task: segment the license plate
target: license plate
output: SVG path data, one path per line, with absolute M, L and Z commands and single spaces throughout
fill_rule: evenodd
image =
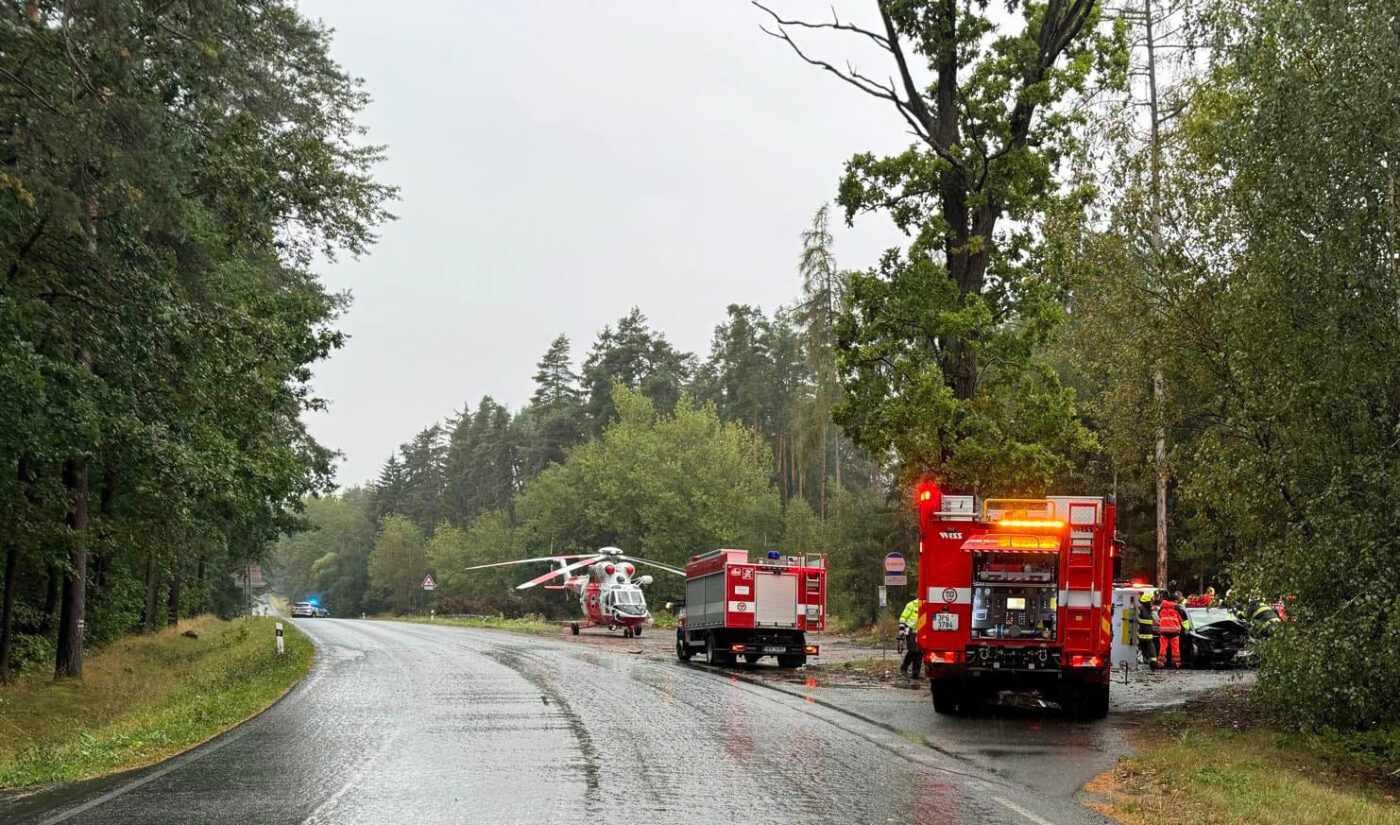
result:
M 764 653 L 772 653 L 783 654 L 787 652 L 787 648 L 778 646 L 768 646 L 763 648 Z
M 956 631 L 958 628 L 958 614 L 947 612 L 932 614 L 933 620 L 932 629 L 936 631 Z

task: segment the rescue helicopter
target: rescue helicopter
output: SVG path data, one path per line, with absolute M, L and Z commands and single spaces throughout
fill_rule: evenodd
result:
M 585 628 L 604 627 L 610 630 L 622 630 L 624 639 L 642 635 L 642 628 L 649 615 L 642 588 L 654 582 L 651 575 L 635 576 L 637 563 L 683 577 L 683 570 L 653 561 L 625 555 L 620 548 L 604 547 L 593 553 L 549 556 L 474 566 L 464 569 L 473 570 L 524 564 L 552 563 L 558 566 L 549 572 L 518 585 L 517 590 L 527 589 L 560 578 L 560 583 L 544 585 L 547 590 L 568 590 L 578 598 L 583 615 L 582 621 L 570 622 L 571 631 L 576 636 Z

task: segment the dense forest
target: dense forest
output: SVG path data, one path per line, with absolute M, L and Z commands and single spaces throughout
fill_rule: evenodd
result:
M 6 133 L 0 158 L 0 450 L 0 548 L 5 564 L 0 640 L 0 680 L 15 666 L 51 666 L 60 677 L 81 677 L 85 648 L 195 612 L 243 610 L 230 574 L 265 556 L 281 532 L 294 528 L 302 497 L 331 490 L 332 452 L 309 438 L 300 415 L 321 405 L 309 389 L 310 366 L 342 343 L 334 324 L 345 300 L 324 290 L 310 267 L 316 257 L 360 253 L 371 243 L 392 192 L 371 177 L 380 150 L 361 145 L 355 119 L 366 97 L 328 55 L 329 35 L 285 2 L 7 3 L 0 12 L 0 115 Z
M 1361 727 L 1400 720 L 1391 689 L 1400 682 L 1400 510 L 1400 194 L 1400 65 L 1389 1 L 1206 0 L 1118 10 L 1087 0 L 1008 4 L 879 2 L 876 27 L 754 9 L 778 49 L 832 77 L 832 94 L 864 94 L 885 104 L 911 139 L 891 156 L 857 150 L 834 181 L 834 206 L 821 209 L 795 249 L 794 303 L 770 312 L 737 303 L 718 321 L 709 354 L 681 353 L 634 308 L 577 355 L 566 337 L 543 343 L 532 399 L 515 409 L 486 395 L 410 437 L 368 487 L 331 492 L 331 453 L 306 435 L 310 366 L 341 343 L 333 322 L 344 307 L 309 271 L 312 252 L 363 251 L 392 194 L 369 175 L 379 150 L 357 145 L 354 120 L 364 96 L 326 55 L 326 36 L 284 3 L 172 2 L 153 12 L 142 3 L 7 5 L 0 213 L 0 425 L 0 529 L 5 557 L 4 660 L 80 675 L 82 647 L 189 612 L 227 607 L 228 573 L 252 559 L 270 561 L 292 595 L 318 593 L 338 613 L 426 608 L 420 575 L 436 573 L 438 609 L 477 612 L 559 611 L 561 602 L 510 590 L 513 574 L 464 575 L 473 563 L 612 545 L 670 561 L 719 545 L 825 552 L 833 559 L 833 611 L 854 623 L 873 619 L 879 555 L 911 548 L 908 484 L 929 476 L 971 493 L 1117 492 L 1128 567 L 1188 590 L 1207 582 L 1232 588 L 1239 599 L 1291 597 L 1293 619 L 1261 646 L 1258 699 L 1301 726 Z M 877 261 L 836 263 L 830 223 L 887 215 L 907 238 Z M 860 66 L 836 50 L 843 36 L 874 52 Z

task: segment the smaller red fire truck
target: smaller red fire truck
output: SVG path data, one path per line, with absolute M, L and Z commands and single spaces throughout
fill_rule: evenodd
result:
M 949 495 L 932 484 L 918 490 L 920 551 L 919 588 L 922 599 L 917 636 L 930 676 L 935 710 L 940 713 L 971 712 L 1002 690 L 1036 691 L 1079 716 L 1101 718 L 1108 713 L 1112 634 L 1112 610 L 1115 503 L 1111 497 L 1053 497 L 1031 500 L 989 499 L 979 503 L 973 496 Z
M 694 556 L 685 567 L 686 594 L 676 638 L 676 655 L 682 661 L 688 661 L 696 652 L 703 652 L 712 665 L 732 665 L 738 656 L 751 665 L 765 656 L 774 656 L 781 668 L 795 668 L 805 664 L 807 656 L 819 656 L 819 646 L 807 643 L 806 632 L 820 632 L 825 624 L 826 564 L 824 556 L 788 556 L 773 550 L 751 562 L 745 550 L 722 549 Z

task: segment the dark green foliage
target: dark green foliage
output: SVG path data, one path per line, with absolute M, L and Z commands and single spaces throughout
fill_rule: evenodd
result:
M 357 145 L 354 119 L 366 97 L 327 55 L 328 35 L 284 2 L 116 2 L 7 5 L 0 40 L 6 67 L 0 106 L 7 128 L 0 154 L 0 340 L 0 451 L 6 471 L 0 474 L 0 535 L 17 545 L 17 601 L 28 609 L 44 603 L 52 570 L 87 585 L 86 601 L 69 587 L 68 634 L 85 617 L 88 641 L 101 642 L 140 622 L 146 603 L 200 610 L 211 607 L 230 569 L 260 556 L 278 533 L 294 525 L 289 508 L 329 483 L 331 454 L 308 437 L 299 414 L 320 405 L 308 389 L 309 366 L 342 342 L 331 324 L 345 302 L 323 290 L 306 267 L 314 255 L 364 250 L 392 192 L 369 177 L 380 150 Z M 81 673 L 80 647 L 59 654 L 63 672 Z
M 1398 210 L 1393 148 L 1400 140 L 1400 65 L 1396 61 L 1393 2 L 1301 3 L 1266 1 L 1207 3 L 1204 27 L 1216 47 L 1209 67 L 1186 91 L 1184 115 L 1164 137 L 1160 177 L 1161 227 L 1150 224 L 1151 180 L 1147 152 L 1126 154 L 1104 232 L 1076 228 L 1070 259 L 1078 261 L 1076 334 L 1081 362 L 1102 378 L 1094 405 L 1115 462 L 1140 479 L 1147 456 L 1146 376 L 1160 363 L 1170 388 L 1164 416 L 1171 433 L 1175 539 L 1171 578 L 1186 578 L 1201 561 L 1224 568 L 1242 608 L 1288 596 L 1290 619 L 1262 644 L 1257 698 L 1282 718 L 1302 726 L 1367 729 L 1400 721 L 1393 688 L 1400 683 L 1400 553 L 1400 481 L 1400 391 L 1393 375 L 1400 356 L 1400 270 L 1396 266 Z
M 639 308 L 635 307 L 617 323 L 616 329 L 607 326 L 600 334 L 583 366 L 582 381 L 587 397 L 587 415 L 590 434 L 597 435 L 614 419 L 616 411 L 613 405 L 613 387 L 615 383 L 639 390 L 663 412 L 674 410 L 694 369 L 694 356 L 674 350 L 663 334 L 652 332 Z
M 1029 263 L 1036 235 L 1028 230 L 1059 198 L 1055 167 L 1075 145 L 1068 128 L 1082 120 L 1072 107 L 1056 105 L 1083 93 L 1095 72 L 1120 81 L 1127 53 L 1119 40 L 1098 36 L 1098 2 L 1005 3 L 1006 17 L 1022 21 L 995 25 L 989 3 L 880 2 L 881 27 L 876 31 L 845 27 L 888 54 L 889 67 L 841 70 L 806 54 L 789 35 L 803 27 L 774 13 L 776 31 L 803 59 L 828 69 L 859 89 L 894 105 L 917 139 L 905 152 L 885 157 L 863 152 L 849 160 L 838 198 L 848 221 L 861 212 L 885 211 L 911 239 L 907 251 L 890 251 L 877 268 L 851 277 L 843 312 L 834 327 L 844 394 L 837 407 L 837 420 L 867 451 L 897 454 L 909 475 L 932 474 L 961 489 L 1028 493 L 1042 489 L 1067 466 L 1066 456 L 1086 446 L 1087 436 L 1075 417 L 1073 399 L 1052 371 L 1031 357 L 1058 318 L 1060 296 Z
M 536 387 L 528 409 L 528 430 L 521 471 L 524 479 L 532 478 L 547 467 L 564 460 L 566 450 L 584 439 L 585 411 L 579 377 L 572 369 L 569 339 L 561 334 L 552 343 L 540 361 L 534 378 Z

